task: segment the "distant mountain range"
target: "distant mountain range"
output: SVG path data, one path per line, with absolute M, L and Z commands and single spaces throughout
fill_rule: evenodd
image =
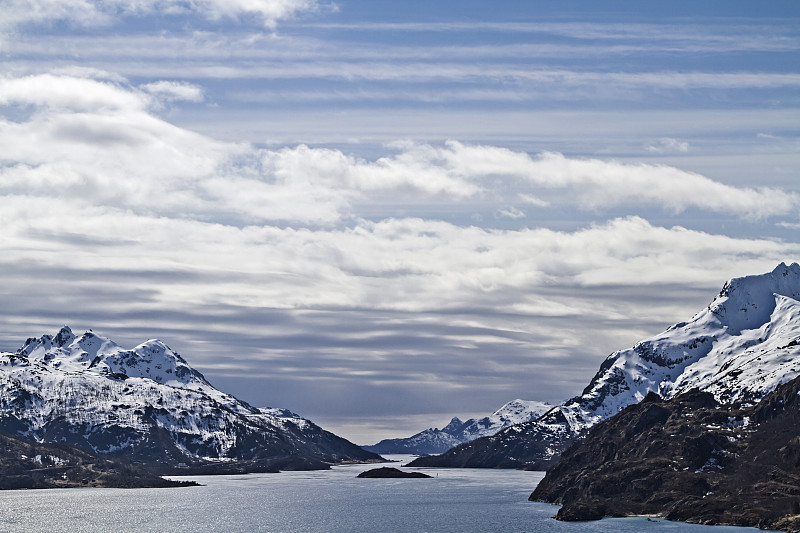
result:
M 78 336 L 65 326 L 57 334 L 28 339 L 15 353 L 0 353 L 0 432 L 40 442 L 66 443 L 95 454 L 122 457 L 142 463 L 159 472 L 170 472 L 180 465 L 181 472 L 272 471 L 279 469 L 317 469 L 345 461 L 372 461 L 380 458 L 285 409 L 256 408 L 216 389 L 180 356 L 159 340 L 150 340 L 132 349 L 126 349 L 90 331 Z
M 374 445 L 362 447 L 366 450 L 381 454 L 414 454 L 419 455 L 440 454 L 458 445 L 486 436 L 493 435 L 503 428 L 529 421 L 535 420 L 554 406 L 549 403 L 516 399 L 507 403 L 491 415 L 478 419 L 472 418 L 466 421 L 462 421 L 455 416 L 443 429 L 430 428 L 407 438 L 386 439 Z
M 458 446 L 441 455 L 414 459 L 412 466 L 487 467 L 542 469 L 552 466 L 569 444 L 599 422 L 642 400 L 650 391 L 671 399 L 693 389 L 707 391 L 723 405 L 756 403 L 767 394 L 800 374 L 800 265 L 780 263 L 772 272 L 729 280 L 708 306 L 687 322 L 677 323 L 663 332 L 628 349 L 618 351 L 608 356 L 581 395 L 575 397 L 554 408 L 535 421 L 514 425 L 489 436 Z

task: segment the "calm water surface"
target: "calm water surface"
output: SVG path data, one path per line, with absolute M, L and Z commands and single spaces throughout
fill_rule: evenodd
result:
M 356 479 L 357 473 L 381 465 L 348 465 L 321 472 L 297 472 L 236 476 L 198 476 L 183 478 L 196 480 L 205 486 L 174 489 L 91 489 L 8 491 L 0 493 L 0 531 L 18 532 L 178 532 L 183 531 L 238 532 L 268 531 L 285 532 L 371 532 L 375 531 L 410 532 L 545 532 L 562 533 L 597 532 L 663 532 L 744 533 L 753 529 L 688 525 L 663 521 L 648 521 L 643 518 L 615 519 L 582 523 L 562 523 L 551 519 L 558 507 L 526 501 L 544 473 L 507 470 L 423 469 L 434 479 Z

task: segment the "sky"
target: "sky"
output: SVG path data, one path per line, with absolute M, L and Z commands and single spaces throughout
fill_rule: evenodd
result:
M 90 329 L 129 348 L 153 337 L 164 341 L 219 388 L 257 406 L 286 407 L 361 445 L 445 425 L 453 417 L 486 416 L 513 398 L 559 402 L 580 393 L 608 354 L 690 318 L 712 300 L 726 280 L 800 260 L 800 8 L 796 1 L 654 2 L 418 0 L 1 0 L 0 5 L 0 350 L 15 351 L 27 338 L 56 333 L 65 324 L 78 333 Z

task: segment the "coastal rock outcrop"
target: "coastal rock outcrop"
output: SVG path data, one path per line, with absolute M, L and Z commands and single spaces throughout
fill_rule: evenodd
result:
M 568 521 L 597 519 L 610 516 L 657 515 L 672 520 L 709 524 L 720 524 L 800 531 L 800 377 L 767 394 L 757 405 L 721 405 L 710 392 L 693 390 L 666 401 L 654 393 L 591 429 L 585 439 L 579 440 L 563 453 L 557 465 L 550 469 L 531 495 L 529 499 L 562 505 L 556 518 Z

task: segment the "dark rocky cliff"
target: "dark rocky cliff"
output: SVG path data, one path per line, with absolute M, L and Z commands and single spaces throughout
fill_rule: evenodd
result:
M 561 520 L 588 520 L 611 516 L 654 514 L 668 519 L 707 524 L 723 524 L 800 531 L 800 377 L 776 389 L 755 406 L 720 406 L 708 392 L 691 391 L 666 402 L 654 394 L 591 429 L 586 438 L 577 442 L 563 453 L 558 464 L 549 470 L 529 499 L 563 505 L 556 517 Z
M 170 481 L 125 460 L 99 456 L 63 443 L 47 444 L 0 433 L 0 490 L 19 489 L 94 487 L 139 488 L 149 487 L 157 488 L 195 485 L 195 483 Z

